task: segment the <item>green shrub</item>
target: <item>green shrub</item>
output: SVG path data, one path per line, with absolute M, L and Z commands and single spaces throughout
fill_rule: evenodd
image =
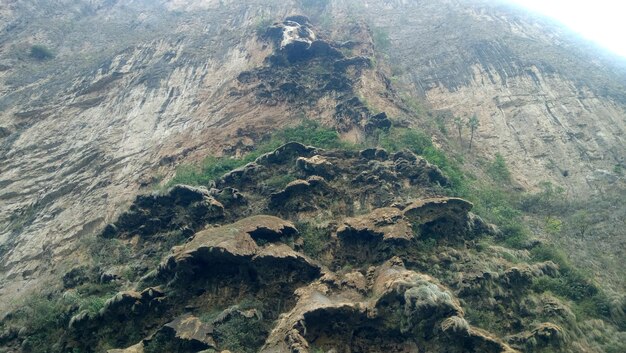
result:
M 328 236 L 327 231 L 323 228 L 317 227 L 313 225 L 306 223 L 298 223 L 296 226 L 299 232 L 303 239 L 303 252 L 312 258 L 317 258 L 321 254 L 325 247 L 328 241 Z
M 533 283 L 533 289 L 537 292 L 544 292 L 548 291 L 563 298 L 571 300 L 575 302 L 574 311 L 579 318 L 591 317 L 604 318 L 611 318 L 611 306 L 610 301 L 604 292 L 593 283 L 586 275 L 576 268 L 571 265 L 565 254 L 554 246 L 543 245 L 533 249 L 531 253 L 533 260 L 540 261 L 552 261 L 559 265 L 559 275 L 555 277 L 549 277 L 545 276 L 535 279 Z
M 417 154 L 423 154 L 427 148 L 433 147 L 430 137 L 420 131 L 403 128 L 392 128 L 387 132 L 382 132 L 379 137 L 379 145 L 390 152 L 396 152 L 404 149 L 408 149 Z
M 515 207 L 515 202 L 510 193 L 505 190 L 494 186 L 481 184 L 468 188 L 468 192 L 465 196 L 475 204 L 474 211 L 489 222 L 497 225 L 501 231 L 505 244 L 514 248 L 520 248 L 526 245 L 528 237 L 528 232 L 524 224 L 521 211 Z
M 488 175 L 495 181 L 499 183 L 506 183 L 510 181 L 510 171 L 509 171 L 504 158 L 501 154 L 497 153 L 493 162 L 489 166 L 487 170 Z
M 288 184 L 296 179 L 293 175 L 287 174 L 279 174 L 267 179 L 263 183 L 267 186 L 273 189 L 278 190 L 284 189 Z
M 563 222 L 561 219 L 554 217 L 550 217 L 550 216 L 545 219 L 545 226 L 546 232 L 547 232 L 552 235 L 556 235 L 560 233 L 561 233 L 563 226 Z
M 262 321 L 255 318 L 247 318 L 240 316 L 235 316 L 215 328 L 215 336 L 220 348 L 234 352 L 249 353 L 257 352 L 264 342 L 268 331 L 266 326 Z
M 50 59 L 54 57 L 54 55 L 50 49 L 43 45 L 35 44 L 37 45 L 32 45 L 30 49 L 30 57 L 41 61 Z
M 224 174 L 247 163 L 244 159 L 238 159 L 223 157 L 217 157 L 209 156 L 203 160 L 200 166 L 188 165 L 181 165 L 176 171 L 175 177 L 168 183 L 170 186 L 178 184 L 197 185 L 207 185 L 212 180 L 214 180 L 220 177 Z
M 297 126 L 276 131 L 273 135 L 272 138 L 265 148 L 270 150 L 282 144 L 293 141 L 322 148 L 351 148 L 351 145 L 341 141 L 339 134 L 334 129 L 321 126 L 318 122 L 310 120 L 306 120 Z
M 32 352 L 40 353 L 54 352 L 49 348 L 55 343 L 63 336 L 63 330 L 69 321 L 71 315 L 70 311 L 75 303 L 71 298 L 62 299 L 51 295 L 33 296 L 29 297 L 17 313 L 17 320 L 19 325 L 25 327 L 28 333 L 22 347 L 24 352 Z

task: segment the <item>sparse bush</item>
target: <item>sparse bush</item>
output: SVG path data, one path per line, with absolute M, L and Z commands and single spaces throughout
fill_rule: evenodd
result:
M 255 25 L 255 32 L 258 37 L 262 37 L 266 32 L 268 28 L 272 25 L 272 19 L 268 18 L 261 18 L 259 19 L 258 19 Z
M 528 212 L 537 213 L 546 213 L 549 215 L 553 214 L 556 210 L 564 208 L 565 198 L 565 191 L 562 187 L 553 185 L 550 181 L 540 182 L 539 186 L 541 187 L 542 191 L 536 194 L 528 195 L 521 200 L 520 205 L 521 209 Z
M 391 45 L 391 41 L 388 32 L 382 28 L 378 27 L 372 27 L 372 38 L 377 49 L 384 52 L 390 49 Z
M 54 55 L 52 51 L 47 47 L 43 45 L 35 44 L 37 45 L 32 45 L 30 49 L 30 57 L 41 61 L 50 59 L 54 57 Z
M 444 115 L 439 115 L 435 118 L 435 122 L 438 129 L 443 135 L 447 137 L 449 134 L 449 132 L 446 125 L 446 116 Z
M 306 223 L 300 223 L 296 225 L 303 239 L 303 252 L 312 258 L 318 258 L 324 249 L 328 240 L 328 236 L 327 231 L 323 228 L 317 227 L 313 225 Z
M 300 6 L 301 6 L 305 9 L 310 10 L 321 10 L 325 9 L 328 5 L 330 1 L 331 0 L 299 0 Z

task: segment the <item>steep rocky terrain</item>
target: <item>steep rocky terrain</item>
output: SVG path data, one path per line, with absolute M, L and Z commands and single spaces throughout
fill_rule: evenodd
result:
M 482 179 L 481 166 L 498 154 L 506 159 L 511 171 L 509 190 L 537 191 L 545 180 L 565 187 L 569 195 L 591 195 L 623 187 L 626 65 L 541 18 L 535 18 L 503 3 L 482 1 L 191 1 L 43 1 L 7 2 L 0 7 L 0 275 L 1 346 L 10 351 L 117 351 L 138 352 L 222 350 L 241 351 L 444 351 L 598 351 L 617 352 L 624 347 L 624 295 L 606 297 L 603 287 L 621 293 L 626 279 L 619 277 L 604 285 L 587 279 L 538 241 L 517 242 L 506 224 L 499 230 L 470 212 L 472 203 L 448 195 L 460 193 L 458 171 L 427 144 L 413 151 L 434 155 L 439 167 L 412 153 L 354 146 L 398 145 L 407 141 L 394 133 L 418 127 L 453 156 L 466 155 L 466 167 Z M 342 139 L 324 151 L 325 138 L 308 142 L 319 146 L 289 144 L 254 159 L 273 132 L 293 125 L 304 131 L 312 119 L 337 132 Z M 201 161 L 207 156 L 226 156 L 221 173 L 252 161 L 238 170 L 203 177 L 202 188 L 179 186 L 168 189 L 184 172 L 179 166 Z M 617 239 L 605 243 L 610 266 L 599 278 L 615 277 L 624 242 L 618 229 Z M 474 115 L 480 120 L 472 151 L 468 151 L 469 127 L 463 127 L 458 140 L 454 118 Z M 414 145 L 422 137 L 406 134 Z M 27 298 L 46 287 L 42 297 Z
M 477 147 L 483 155 L 494 155 L 497 151 L 508 160 L 517 179 L 526 187 L 536 186 L 539 181 L 552 181 L 577 193 L 604 188 L 607 182 L 615 182 L 614 168 L 625 164 L 626 65 L 623 60 L 579 39 L 566 29 L 557 27 L 550 20 L 532 16 L 503 2 L 493 1 L 430 1 L 400 2 L 368 2 L 364 15 L 374 25 L 387 32 L 389 41 L 387 51 L 398 78 L 408 84 L 407 92 L 425 97 L 432 109 L 450 115 L 445 122 L 451 132 L 455 130 L 451 116 L 469 116 L 476 114 L 480 121 Z M 464 139 L 469 139 L 469 129 L 465 128 Z
M 164 193 L 141 196 L 116 221 L 106 226 L 90 247 L 91 257 L 64 274 L 62 290 L 9 314 L 3 321 L 2 343 L 7 351 L 154 352 L 210 352 L 228 350 L 235 352 L 423 352 L 548 352 L 552 351 L 581 352 L 606 348 L 608 352 L 623 347 L 624 334 L 615 332 L 621 314 L 598 312 L 590 322 L 575 319 L 574 305 L 537 286 L 543 278 L 562 279 L 568 270 L 551 261 L 539 261 L 530 253 L 543 245 L 529 244 L 525 250 L 515 250 L 493 245 L 506 235 L 471 212 L 473 205 L 464 199 L 441 196 L 442 186 L 452 182 L 435 166 L 409 151 L 390 153 L 382 149 L 348 150 L 325 150 L 291 142 L 219 178 L 206 187 L 176 186 Z M 591 283 L 582 280 L 580 290 L 597 291 Z M 602 330 L 598 337 L 586 330 Z

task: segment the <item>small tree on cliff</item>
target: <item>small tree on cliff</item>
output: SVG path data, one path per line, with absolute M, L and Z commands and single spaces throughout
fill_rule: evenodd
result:
M 463 121 L 461 117 L 455 117 L 454 120 L 454 124 L 456 127 L 458 131 L 459 136 L 459 140 L 462 147 L 462 135 Z
M 479 125 L 479 120 L 476 114 L 475 114 L 469 119 L 468 124 L 469 129 L 470 127 L 471 134 L 469 146 L 469 151 L 471 152 L 472 145 L 475 132 L 477 129 Z

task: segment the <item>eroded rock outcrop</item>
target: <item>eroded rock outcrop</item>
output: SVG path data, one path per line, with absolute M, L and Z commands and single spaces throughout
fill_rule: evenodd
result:
M 412 201 L 409 195 L 418 189 L 420 194 L 435 195 L 435 185 L 449 185 L 449 180 L 438 168 L 413 153 L 406 151 L 391 154 L 382 149 L 367 149 L 359 152 L 342 150 L 328 151 L 292 142 L 259 157 L 255 161 L 228 173 L 216 181 L 216 188 L 212 190 L 212 195 L 219 195 L 224 190 L 235 190 L 240 199 L 246 201 L 231 209 L 225 209 L 227 219 L 229 213 L 250 214 L 262 208 L 281 216 L 305 215 L 338 207 L 338 213 L 351 212 L 369 212 L 376 208 L 383 208 L 398 204 L 406 204 Z M 273 181 L 284 179 L 290 181 L 282 186 Z M 486 224 L 480 224 L 484 229 Z
M 445 176 L 430 178 L 439 170 L 408 151 L 390 153 L 378 147 L 361 151 L 325 150 L 290 142 L 221 177 L 208 189 L 176 186 L 165 194 L 141 197 L 120 220 L 138 216 L 134 227 L 121 227 L 113 239 L 100 237 L 101 241 L 130 247 L 124 254 L 144 268 L 133 281 L 123 266 L 113 281 L 98 281 L 98 275 L 109 269 L 72 268 L 65 277 L 65 290 L 75 292 L 95 286 L 121 286 L 131 282 L 135 288 L 124 287 L 96 312 L 79 306 L 71 307 L 66 347 L 93 347 L 114 352 L 189 353 L 207 350 L 242 352 L 310 352 L 319 351 L 413 352 L 445 350 L 452 353 L 483 352 L 511 352 L 539 347 L 558 347 L 567 335 L 559 320 L 571 320 L 564 307 L 544 304 L 532 294 L 533 284 L 543 276 L 559 277 L 558 266 L 549 261 L 529 264 L 505 262 L 502 254 L 529 260 L 529 251 L 477 245 L 477 241 L 499 234 L 495 228 L 470 212 L 473 204 L 460 198 L 437 196 Z M 502 324 L 508 335 L 478 329 L 474 306 L 495 312 L 507 319 Z M 220 202 L 218 219 L 193 222 L 192 211 L 208 202 Z M 162 248 L 175 243 L 163 241 L 174 227 L 188 227 L 168 254 Z M 171 219 L 153 233 L 141 232 L 153 216 Z M 555 326 L 510 318 L 513 313 L 538 319 L 550 314 Z M 161 265 L 146 266 L 144 259 L 162 253 Z M 4 340 L 19 340 L 20 328 L 11 329 Z
M 112 224 L 107 225 L 102 233 L 103 237 L 110 238 L 115 237 L 122 238 L 137 235 L 148 237 L 164 230 L 174 230 L 189 229 L 193 232 L 210 222 L 221 219 L 224 214 L 224 206 L 212 197 L 207 189 L 182 185 L 177 185 L 170 189 L 165 195 L 143 195 L 138 197 L 128 211 L 119 216 L 118 220 Z
M 478 217 L 469 212 L 473 208 L 473 204 L 468 201 L 459 198 L 441 197 L 418 200 L 412 203 L 404 209 L 404 214 L 420 232 L 424 236 L 445 237 L 451 239 L 459 235 L 465 239 L 470 239 L 482 234 L 497 234 L 497 229 L 486 223 L 479 217 Z
M 452 352 L 514 352 L 507 345 L 471 327 L 463 318 L 463 311 L 453 295 L 429 276 L 406 270 L 398 258 L 391 260 L 368 274 L 365 296 L 338 277 L 327 276 L 297 291 L 298 302 L 294 308 L 280 318 L 262 350 L 269 353 L 296 352 L 308 352 L 319 350 L 386 352 L 410 352 L 426 350 L 445 340 L 447 349 Z
M 364 216 L 346 219 L 343 225 L 337 229 L 337 235 L 341 238 L 346 238 L 357 237 L 361 235 L 378 238 L 384 241 L 392 242 L 396 241 L 402 243 L 408 241 L 413 238 L 413 234 L 412 225 L 401 210 L 392 207 L 377 209 Z
M 154 344 L 164 344 L 161 342 L 167 342 L 168 348 L 180 353 L 187 352 L 197 352 L 211 348 L 217 348 L 213 336 L 213 326 L 203 322 L 198 318 L 188 314 L 177 318 L 163 326 L 152 338 L 143 342 L 143 345 L 149 347 Z
M 171 278 L 179 282 L 194 281 L 204 279 L 208 281 L 223 280 L 236 282 L 238 277 L 253 287 L 261 287 L 274 284 L 279 286 L 288 284 L 293 285 L 311 280 L 320 274 L 320 267 L 307 257 L 297 252 L 287 245 L 279 241 L 295 236 L 297 232 L 292 223 L 272 216 L 254 216 L 226 226 L 204 230 L 196 234 L 190 242 L 174 249 L 174 253 L 159 267 L 158 276 L 162 278 Z

